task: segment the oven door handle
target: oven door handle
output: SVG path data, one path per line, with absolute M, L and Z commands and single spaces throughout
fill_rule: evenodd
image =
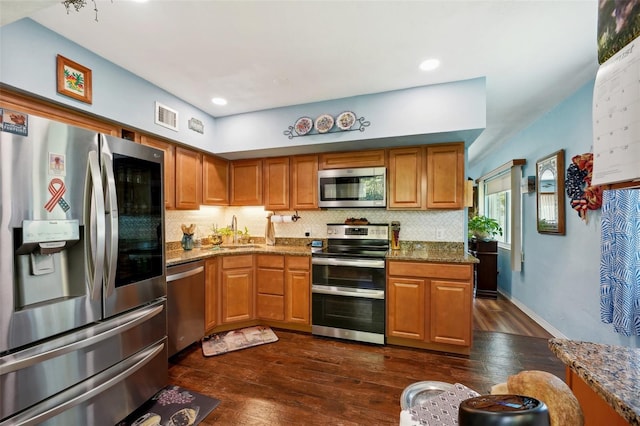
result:
M 312 257 L 312 264 L 315 265 L 340 266 L 362 267 L 382 269 L 385 268 L 385 260 L 356 259 L 340 259 L 332 258 L 316 257 Z
M 384 300 L 385 296 L 384 290 L 377 290 L 353 288 L 348 288 L 331 286 L 317 285 L 312 285 L 312 293 L 340 296 L 356 297 L 363 298 Z

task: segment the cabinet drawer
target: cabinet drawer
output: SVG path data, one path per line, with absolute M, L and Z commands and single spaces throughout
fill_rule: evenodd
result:
M 278 255 L 257 255 L 257 266 L 265 268 L 284 269 L 284 256 Z
M 472 265 L 466 264 L 452 264 L 438 263 L 416 262 L 406 262 L 390 261 L 388 265 L 388 275 L 393 276 L 424 277 L 443 278 L 461 280 L 470 280 L 472 277 Z
M 238 256 L 222 256 L 222 268 L 225 269 L 244 268 L 249 267 L 249 268 L 253 267 L 253 255 L 240 255 Z
M 270 269 L 264 269 L 258 268 L 256 278 L 257 288 L 257 292 L 260 293 L 276 295 L 284 295 L 284 270 Z
M 279 296 L 263 294 L 257 294 L 257 316 L 262 319 L 275 320 L 284 321 L 284 296 Z
M 291 269 L 299 270 L 310 270 L 310 257 L 306 256 L 287 256 L 286 261 L 287 269 L 293 270 Z

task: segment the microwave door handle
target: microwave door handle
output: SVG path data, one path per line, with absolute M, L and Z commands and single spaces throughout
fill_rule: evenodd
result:
M 113 164 L 111 158 L 107 153 L 102 155 L 103 169 L 106 191 L 105 203 L 106 207 L 106 213 L 109 221 L 110 227 L 109 244 L 106 245 L 108 251 L 107 255 L 105 276 L 106 286 L 106 297 L 112 296 L 115 290 L 115 277 L 117 262 L 116 263 L 117 256 L 119 232 L 118 225 L 118 207 L 115 180 L 113 169 Z
M 101 296 L 104 261 L 105 227 L 105 215 L 104 198 L 97 152 L 92 150 L 88 155 L 87 170 L 85 184 L 84 209 L 85 237 L 84 235 L 85 255 L 85 275 L 90 281 L 90 294 L 92 300 L 99 300 Z

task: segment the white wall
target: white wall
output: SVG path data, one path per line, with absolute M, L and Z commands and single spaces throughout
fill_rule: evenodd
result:
M 587 223 L 583 222 L 571 207 L 565 193 L 563 199 L 566 210 L 566 235 L 560 236 L 538 233 L 536 226 L 536 194 L 524 194 L 523 199 L 523 248 L 525 261 L 521 272 L 512 272 L 508 265 L 507 252 L 501 250 L 499 256 L 499 289 L 520 303 L 566 336 L 572 339 L 639 347 L 640 339 L 628 338 L 614 333 L 611 326 L 600 322 L 599 303 L 600 211 L 589 211 Z M 523 158 L 528 161 L 524 169 L 524 176 L 535 176 L 535 161 L 561 149 L 565 149 L 565 172 L 573 156 L 592 151 L 592 102 L 593 80 L 502 146 L 496 148 L 478 164 L 470 164 L 468 175 L 475 179 L 512 159 Z

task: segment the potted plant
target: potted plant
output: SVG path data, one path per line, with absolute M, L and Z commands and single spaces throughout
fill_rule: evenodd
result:
M 493 240 L 496 235 L 503 236 L 503 232 L 498 222 L 494 219 L 486 216 L 476 215 L 468 221 L 468 235 L 469 239 L 474 239 L 480 241 L 486 241 Z

